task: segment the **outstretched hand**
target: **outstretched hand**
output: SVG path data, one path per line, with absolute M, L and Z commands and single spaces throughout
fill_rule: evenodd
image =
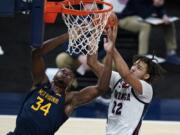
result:
M 117 35 L 117 30 L 118 28 L 117 27 L 119 26 L 115 25 L 112 27 L 108 27 L 105 31 L 105 32 L 107 35 L 107 40 L 105 37 L 104 42 L 104 48 L 106 52 L 112 53 L 114 48 L 115 48 L 115 43 Z

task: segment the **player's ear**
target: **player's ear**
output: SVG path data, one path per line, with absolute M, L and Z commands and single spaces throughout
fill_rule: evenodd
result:
M 148 73 L 147 72 L 144 76 L 144 79 L 147 80 L 150 78 L 150 74 Z

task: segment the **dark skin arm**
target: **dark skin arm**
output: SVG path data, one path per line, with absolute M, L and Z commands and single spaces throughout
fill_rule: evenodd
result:
M 96 75 L 98 78 L 102 75 L 103 71 L 102 69 L 104 68 L 104 65 L 97 60 L 97 54 L 94 54 L 90 56 L 89 54 L 87 57 L 87 63 L 88 65 L 91 69 Z
M 100 77 L 103 71 L 102 69 L 104 68 L 104 64 L 100 63 L 97 58 L 97 54 L 92 54 L 94 55 L 88 55 L 87 58 L 87 63 L 88 65 L 91 69 L 96 75 L 98 78 Z M 106 25 L 108 26 L 106 26 L 104 31 L 108 37 L 108 41 L 109 39 L 111 43 L 112 42 L 113 46 L 115 46 L 115 43 L 117 34 L 111 35 L 114 33 L 109 33 L 110 28 L 111 30 L 116 28 L 118 25 L 118 19 L 115 13 L 113 13 L 115 12 L 111 13 L 111 17 L 112 16 L 114 20 L 112 20 L 116 22 L 114 22 L 114 26 L 112 29 L 111 26 Z M 105 39 L 104 42 L 106 42 Z
M 106 54 L 105 62 L 103 68 L 102 67 L 101 72 L 102 72 L 98 80 L 98 82 L 96 86 L 90 86 L 83 89 L 78 92 L 70 92 L 66 94 L 66 106 L 65 113 L 69 115 L 73 110 L 75 108 L 78 106 L 89 102 L 95 98 L 101 95 L 109 89 L 109 85 L 112 69 L 112 53 L 108 51 L 108 46 L 109 48 L 110 44 L 114 44 L 113 43 L 110 38 L 107 43 L 104 44 L 104 47 L 107 53 Z
M 74 109 L 75 108 L 83 104 L 85 104 L 91 101 L 97 97 L 103 94 L 109 87 L 109 83 L 111 75 L 112 65 L 112 58 L 111 54 L 107 54 L 106 61 L 105 59 L 105 64 L 106 66 L 104 67 L 102 76 L 99 79 L 97 85 L 94 86 L 90 86 L 83 89 L 78 92 L 70 92 L 66 93 L 66 107 L 65 111 L 67 115 L 70 115 L 71 113 Z
M 77 95 L 74 95 L 73 103 L 75 107 L 80 106 L 78 105 L 84 104 L 103 94 L 107 91 L 109 87 L 109 83 L 111 75 L 112 67 L 112 58 L 111 54 L 107 54 L 105 62 L 105 67 L 103 69 L 101 77 L 98 80 L 98 82 L 96 86 L 90 86 L 83 89 L 78 93 L 75 94 Z
M 69 36 L 68 33 L 65 33 L 61 35 L 47 40 L 43 42 L 43 44 L 41 48 L 41 54 L 44 55 L 48 53 L 56 48 L 60 45 L 64 43 L 64 42 L 68 40 Z
M 66 34 L 61 35 L 43 42 L 43 45 L 39 48 L 36 49 L 32 51 L 32 71 L 33 81 L 33 85 L 40 84 L 44 83 L 48 81 L 48 79 L 45 73 L 45 63 L 43 58 L 43 54 L 44 55 L 48 53 L 54 49 L 61 44 L 62 44 L 66 41 L 68 40 L 68 33 L 64 33 Z

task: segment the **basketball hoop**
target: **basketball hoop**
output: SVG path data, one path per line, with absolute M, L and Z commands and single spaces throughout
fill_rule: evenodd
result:
M 45 9 L 45 15 L 48 14 L 54 14 L 54 15 L 60 12 L 62 13 L 62 17 L 64 21 L 68 28 L 69 38 L 69 44 L 68 49 L 67 51 L 71 54 L 78 54 L 80 53 L 85 55 L 89 54 L 90 55 L 94 54 L 97 50 L 98 48 L 98 44 L 100 40 L 100 37 L 106 25 L 108 18 L 110 15 L 113 8 L 111 4 L 109 3 L 104 2 L 100 0 L 66 0 L 62 2 L 47 2 Z M 98 6 L 102 6 L 103 8 L 103 5 L 106 5 L 107 9 L 99 9 Z

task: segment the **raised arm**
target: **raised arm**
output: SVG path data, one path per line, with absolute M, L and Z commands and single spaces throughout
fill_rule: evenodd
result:
M 115 12 L 111 13 L 110 18 L 111 21 L 114 21 L 113 29 L 107 22 L 107 26 L 106 26 L 104 31 L 107 36 L 107 39 L 105 39 L 104 38 L 104 43 L 105 45 L 107 41 L 106 40 L 108 40 L 109 43 L 113 45 L 108 45 L 111 46 L 115 46 L 115 43 L 117 34 L 113 34 L 112 32 L 110 33 L 111 30 L 117 30 L 118 23 L 118 19 L 115 13 L 113 13 Z M 99 78 L 101 76 L 104 66 L 104 64 L 100 63 L 97 58 L 97 53 L 93 55 L 88 55 L 87 59 L 87 63 L 91 69 L 96 75 Z M 109 48 L 104 48 L 107 49 Z
M 43 45 L 39 48 L 33 50 L 32 53 L 32 71 L 33 81 L 33 85 L 40 84 L 48 81 L 48 79 L 45 73 L 45 63 L 43 58 L 43 54 L 44 55 L 51 51 L 61 44 L 68 40 L 68 34 L 66 33 L 62 35 L 61 35 L 43 42 Z
M 69 114 L 69 112 L 73 112 L 71 111 L 78 106 L 89 102 L 100 95 L 102 95 L 105 91 L 109 89 L 109 84 L 111 75 L 112 67 L 112 54 L 109 52 L 107 52 L 105 60 L 105 65 L 103 69 L 100 70 L 102 70 L 102 74 L 101 75 L 98 79 L 98 81 L 97 85 L 93 86 L 90 86 L 83 89 L 78 92 L 70 92 L 66 94 L 66 113 Z
M 102 70 L 102 74 L 98 80 L 98 82 L 96 86 L 90 86 L 83 89 L 78 92 L 76 92 L 72 93 L 72 97 L 69 97 L 70 100 L 71 98 L 70 104 L 73 108 L 78 106 L 89 102 L 98 96 L 103 94 L 105 91 L 109 89 L 109 83 L 111 75 L 112 67 L 112 57 L 110 53 L 107 53 L 107 56 L 105 60 L 105 65 L 103 69 Z
M 91 69 L 96 75 L 98 78 L 102 75 L 103 71 L 104 65 L 98 61 L 97 56 L 97 52 L 96 54 L 90 55 L 87 56 L 87 63 L 88 65 Z
M 122 57 L 117 50 L 117 49 L 114 48 L 113 58 L 115 63 L 116 68 L 119 73 L 126 83 L 130 84 L 135 91 L 139 94 L 142 94 L 142 86 L 139 79 L 138 79 L 131 74 L 128 66 Z
M 40 50 L 41 50 L 41 54 L 44 55 L 48 53 L 60 45 L 67 41 L 69 37 L 68 33 L 65 33 L 61 35 L 47 40 L 43 42 L 43 44 Z
M 112 28 L 109 28 L 107 32 L 108 34 L 108 39 L 105 43 L 104 46 L 106 53 L 105 63 L 103 68 L 102 68 L 98 70 L 102 70 L 99 72 L 102 72 L 98 80 L 98 84 L 95 86 L 90 86 L 83 89 L 79 92 L 69 94 L 67 95 L 71 95 L 67 100 L 69 99 L 68 105 L 69 103 L 71 106 L 70 108 L 76 107 L 83 104 L 87 103 L 92 100 L 98 96 L 103 94 L 105 91 L 109 89 L 109 85 L 112 69 L 112 57 L 113 53 L 112 49 L 115 43 L 116 35 L 111 31 L 113 31 L 117 30 L 117 26 L 114 26 L 112 30 Z M 95 57 L 94 55 L 93 57 Z

